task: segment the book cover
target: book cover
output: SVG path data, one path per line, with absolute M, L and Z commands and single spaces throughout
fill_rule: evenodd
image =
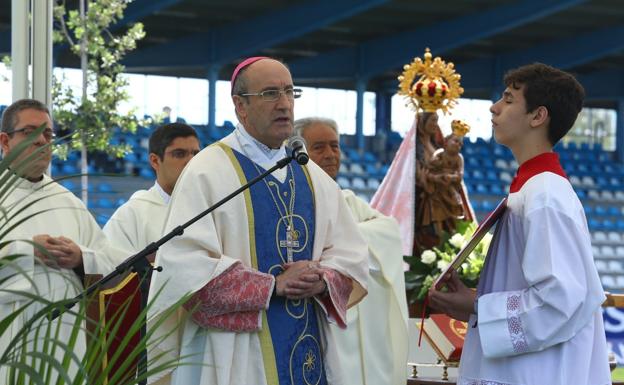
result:
M 446 268 L 435 280 L 432 286 L 439 290 L 443 287 L 444 277 L 453 270 L 457 270 L 461 265 L 469 256 L 485 235 L 497 222 L 502 216 L 506 209 L 507 198 L 505 196 L 494 210 L 486 218 L 479 226 L 472 237 L 462 249 L 458 253 L 448 266 Z
M 429 318 L 425 319 L 422 326 L 425 337 L 441 359 L 446 363 L 454 363 L 459 362 L 461 355 L 464 341 L 467 330 L 467 323 L 456 320 L 444 314 L 432 314 Z

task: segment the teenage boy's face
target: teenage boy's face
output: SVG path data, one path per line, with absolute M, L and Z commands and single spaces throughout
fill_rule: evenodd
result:
M 490 109 L 492 116 L 492 123 L 495 139 L 498 143 L 509 147 L 521 140 L 527 134 L 530 129 L 530 115 L 526 109 L 526 103 L 523 92 L 524 86 L 517 89 L 510 86 L 506 88 L 500 100 L 493 104 Z

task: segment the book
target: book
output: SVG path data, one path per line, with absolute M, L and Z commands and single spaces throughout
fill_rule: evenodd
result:
M 477 228 L 472 237 L 458 253 L 448 266 L 441 273 L 436 279 L 432 286 L 439 290 L 444 286 L 443 282 L 443 278 L 453 270 L 457 270 L 461 265 L 469 256 L 485 235 L 498 221 L 502 216 L 506 209 L 507 198 L 505 196 L 496 207 Z
M 419 325 L 425 337 L 436 353 L 443 362 L 447 364 L 452 363 L 458 363 L 460 359 L 467 329 L 467 323 L 456 320 L 444 314 L 433 314 L 428 318 L 424 319 L 423 323 Z

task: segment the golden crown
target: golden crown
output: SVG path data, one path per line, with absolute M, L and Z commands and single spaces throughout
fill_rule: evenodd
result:
M 452 120 L 451 125 L 453 134 L 457 136 L 462 137 L 466 135 L 470 130 L 470 126 L 465 122 L 461 120 Z
M 434 112 L 441 109 L 445 114 L 456 105 L 456 100 L 464 91 L 460 84 L 460 80 L 461 76 L 455 72 L 454 64 L 450 61 L 448 64 L 439 57 L 433 59 L 429 49 L 427 47 L 424 56 L 424 61 L 419 57 L 414 58 L 413 63 L 404 65 L 404 71 L 398 78 L 400 83 L 398 93 L 407 97 L 412 105 L 416 110 L 421 109 L 427 112 Z

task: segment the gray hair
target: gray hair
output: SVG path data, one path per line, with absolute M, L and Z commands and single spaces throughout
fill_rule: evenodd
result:
M 309 126 L 316 124 L 321 124 L 330 127 L 337 135 L 339 139 L 340 137 L 337 124 L 335 120 L 329 118 L 315 117 L 309 117 L 305 118 L 299 119 L 294 122 L 294 126 L 295 134 L 304 138 L 303 133 Z
M 10 132 L 14 130 L 17 123 L 17 117 L 18 113 L 24 110 L 28 109 L 32 109 L 44 112 L 51 116 L 48 107 L 43 103 L 37 100 L 33 99 L 22 99 L 15 102 L 9 106 L 5 109 L 2 115 L 1 128 L 1 132 Z

